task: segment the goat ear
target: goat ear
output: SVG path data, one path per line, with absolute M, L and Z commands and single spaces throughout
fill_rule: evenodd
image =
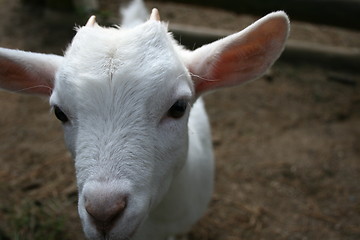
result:
M 0 48 L 0 88 L 6 89 L 6 90 L 33 94 L 50 95 L 52 91 L 55 74 L 63 58 L 63 57 L 57 55 L 43 54 Z
M 193 78 L 196 93 L 198 96 L 202 93 L 223 87 L 237 85 L 259 77 L 271 66 L 280 55 L 284 48 L 289 31 L 289 20 L 287 16 L 284 12 L 280 11 L 269 14 L 248 27 L 242 31 L 202 47 L 192 52 L 186 57 L 185 62 Z

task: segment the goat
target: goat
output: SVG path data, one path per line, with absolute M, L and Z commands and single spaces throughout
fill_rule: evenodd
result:
M 238 85 L 260 77 L 275 61 L 283 51 L 289 31 L 289 20 L 285 12 L 274 12 L 262 18 L 244 30 L 192 51 L 185 49 L 177 43 L 167 29 L 167 25 L 162 23 L 157 9 L 153 9 L 150 19 L 133 27 L 99 27 L 93 15 L 84 27 L 77 29 L 77 33 L 63 56 L 36 53 L 0 48 L 0 87 L 7 90 L 47 96 L 57 118 L 62 122 L 65 142 L 75 161 L 77 184 L 79 193 L 78 210 L 86 237 L 92 240 L 126 240 L 162 240 L 186 232 L 204 214 L 212 194 L 214 177 L 214 161 L 210 128 L 201 95 L 220 88 Z

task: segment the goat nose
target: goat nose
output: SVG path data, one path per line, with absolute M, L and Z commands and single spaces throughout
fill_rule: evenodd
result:
M 98 189 L 91 191 L 87 191 L 84 197 L 85 208 L 91 219 L 93 223 L 99 231 L 104 232 L 108 232 L 116 221 L 121 216 L 125 209 L 127 204 L 127 197 L 120 193 L 108 192 L 103 189 Z

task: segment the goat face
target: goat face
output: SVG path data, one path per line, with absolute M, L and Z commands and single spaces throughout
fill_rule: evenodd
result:
M 75 160 L 79 195 L 78 210 L 88 239 L 100 239 L 107 236 L 119 239 L 128 239 L 147 216 L 150 210 L 159 203 L 170 185 L 172 178 L 185 162 L 188 149 L 188 135 L 187 124 L 190 107 L 193 101 L 193 85 L 189 74 L 177 54 L 166 28 L 159 22 L 149 21 L 131 30 L 123 29 L 108 29 L 97 27 L 82 27 L 78 32 L 64 57 L 63 63 L 56 75 L 55 85 L 50 101 L 59 119 L 63 121 L 66 143 Z

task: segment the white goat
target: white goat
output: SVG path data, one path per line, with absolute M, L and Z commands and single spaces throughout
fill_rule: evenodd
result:
M 166 24 L 161 23 L 158 11 L 154 9 L 149 20 L 132 28 L 104 28 L 97 25 L 94 16 L 90 18 L 86 26 L 80 28 L 64 56 L 41 54 L 0 48 L 0 87 L 8 90 L 48 96 L 56 116 L 63 124 L 66 145 L 75 159 L 76 174 L 79 193 L 78 210 L 87 239 L 132 240 L 162 240 L 186 231 L 203 215 L 212 193 L 214 168 L 210 129 L 206 113 L 200 96 L 204 93 L 223 87 L 238 85 L 259 77 L 272 65 L 282 52 L 289 30 L 289 20 L 284 12 L 271 13 L 240 32 L 193 51 L 188 51 L 179 46 L 168 32 Z

